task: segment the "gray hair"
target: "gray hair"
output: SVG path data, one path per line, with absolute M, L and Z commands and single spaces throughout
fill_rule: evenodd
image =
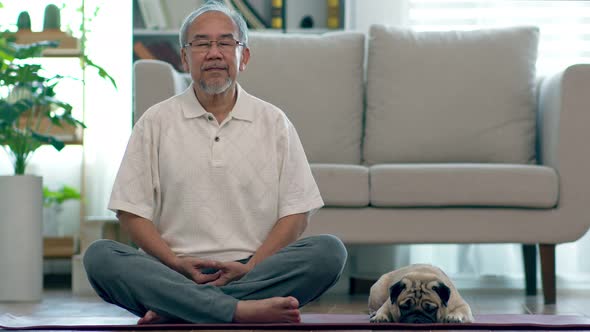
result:
M 245 43 L 243 44 L 248 45 L 248 27 L 242 15 L 236 11 L 232 10 L 219 1 L 214 0 L 212 1 L 208 1 L 202 6 L 188 15 L 182 24 L 180 29 L 179 38 L 180 47 L 182 48 L 188 41 L 187 38 L 188 30 L 192 23 L 201 15 L 213 11 L 220 12 L 228 16 L 236 25 L 238 27 L 239 41 Z

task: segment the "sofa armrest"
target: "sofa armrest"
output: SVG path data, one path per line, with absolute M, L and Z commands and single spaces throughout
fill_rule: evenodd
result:
M 166 62 L 158 60 L 137 60 L 134 65 L 133 99 L 134 103 L 133 123 L 135 123 L 148 108 L 185 90 L 190 83 L 188 75 L 177 72 L 173 66 Z
M 587 147 L 590 142 L 590 81 L 590 64 L 579 64 L 570 66 L 563 71 L 544 79 L 541 83 L 539 91 L 538 138 L 538 159 L 541 164 L 552 167 L 557 170 L 560 180 L 559 208 L 570 209 L 584 208 L 590 195 L 590 177 L 587 172 L 590 168 L 590 154 Z

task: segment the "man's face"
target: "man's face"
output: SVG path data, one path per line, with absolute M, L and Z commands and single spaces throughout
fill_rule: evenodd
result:
M 249 48 L 240 46 L 220 47 L 218 43 L 214 42 L 209 47 L 201 48 L 188 46 L 181 49 L 182 61 L 184 69 L 189 72 L 195 84 L 195 88 L 209 94 L 217 94 L 222 93 L 234 86 L 238 72 L 244 70 L 249 58 Z M 209 41 L 231 41 L 239 39 L 238 28 L 230 18 L 221 12 L 208 12 L 198 17 L 188 29 L 187 41 L 194 44 L 205 43 Z

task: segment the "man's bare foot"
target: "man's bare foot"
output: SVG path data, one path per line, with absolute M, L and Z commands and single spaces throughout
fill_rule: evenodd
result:
M 237 323 L 275 323 L 290 322 L 297 323 L 301 321 L 299 308 L 299 303 L 297 299 L 293 297 L 275 297 L 267 299 L 259 300 L 239 301 L 234 316 L 233 321 Z
M 153 311 L 149 310 L 142 318 L 138 320 L 137 324 L 139 325 L 150 324 L 154 324 L 165 323 L 166 319 L 163 318 Z

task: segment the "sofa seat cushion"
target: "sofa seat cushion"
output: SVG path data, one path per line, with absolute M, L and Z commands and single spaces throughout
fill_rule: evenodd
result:
M 522 27 L 469 31 L 420 32 L 375 25 L 371 27 L 368 50 L 366 123 L 364 143 L 364 159 L 368 164 L 397 163 L 494 163 L 535 164 L 536 103 L 535 98 L 535 66 L 539 29 L 534 27 Z
M 331 207 L 363 207 L 369 205 L 369 171 L 368 167 L 357 165 L 333 164 L 311 164 L 311 169 L 314 177 L 326 206 Z
M 437 207 L 470 206 L 534 208 L 554 208 L 558 202 L 559 184 L 558 175 L 554 169 L 550 167 L 531 165 L 495 164 L 383 164 L 370 167 L 370 191 L 371 205 L 378 207 Z
M 364 34 L 359 32 L 333 32 L 322 35 L 259 33 L 252 32 L 249 43 L 252 55 L 246 69 L 240 73 L 239 81 L 243 88 L 254 96 L 271 103 L 282 109 L 296 128 L 305 150 L 308 160 L 313 163 L 327 163 L 360 164 L 364 105 L 363 100 L 364 57 L 365 39 Z

